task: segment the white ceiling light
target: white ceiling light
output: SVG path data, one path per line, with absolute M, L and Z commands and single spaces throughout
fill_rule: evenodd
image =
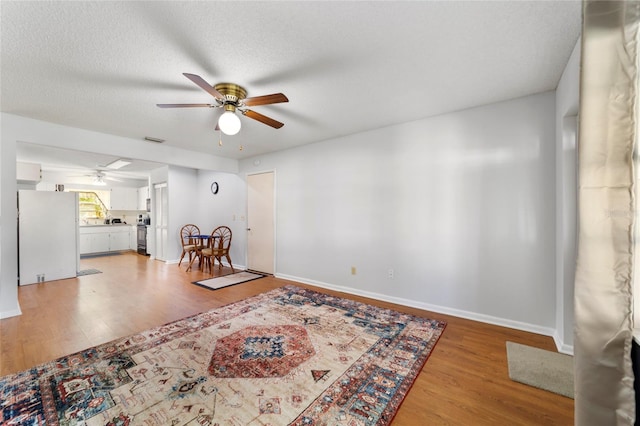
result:
M 221 131 L 227 135 L 235 135 L 240 131 L 241 127 L 241 122 L 238 116 L 232 111 L 225 111 L 220 117 L 218 121 L 218 125 Z
M 132 163 L 130 162 L 132 161 L 122 159 L 118 159 L 106 165 L 107 168 L 114 169 L 119 169 Z

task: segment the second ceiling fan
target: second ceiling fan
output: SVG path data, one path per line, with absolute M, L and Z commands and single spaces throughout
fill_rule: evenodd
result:
M 220 83 L 213 86 L 209 85 L 203 78 L 194 74 L 184 73 L 182 74 L 215 98 L 215 103 L 170 104 L 157 104 L 158 107 L 163 108 L 203 107 L 216 108 L 224 108 L 224 112 L 219 118 L 217 127 L 224 133 L 228 135 L 235 135 L 241 129 L 241 123 L 239 118 L 236 114 L 236 110 L 248 117 L 277 129 L 281 128 L 284 124 L 278 121 L 249 109 L 246 107 L 264 105 L 288 102 L 288 98 L 284 94 L 280 93 L 248 98 L 246 89 L 233 83 Z

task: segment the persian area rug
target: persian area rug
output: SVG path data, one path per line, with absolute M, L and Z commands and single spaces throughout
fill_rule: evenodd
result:
M 244 271 L 219 277 L 193 282 L 194 284 L 211 289 L 218 289 L 229 286 L 246 282 L 255 280 L 264 277 L 264 275 Z
M 506 344 L 509 374 L 510 379 L 522 383 L 559 394 L 574 399 L 574 387 L 573 356 L 549 351 L 508 341 Z
M 445 328 L 445 322 L 417 317 L 291 286 L 287 286 L 235 303 L 79 352 L 16 374 L 0 378 L 0 424 L 92 425 L 346 425 L 388 425 Z

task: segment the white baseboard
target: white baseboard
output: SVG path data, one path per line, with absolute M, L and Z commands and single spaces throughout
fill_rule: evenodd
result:
M 559 344 L 556 340 L 556 346 L 558 350 L 558 352 L 569 355 L 573 356 L 574 354 L 574 349 L 573 345 L 561 344 Z
M 541 326 L 468 311 L 460 310 L 447 307 L 429 304 L 407 299 L 390 296 L 378 293 L 370 292 L 347 287 L 334 285 L 284 274 L 274 274 L 278 278 L 298 282 L 345 293 L 410 307 L 476 321 L 543 335 L 552 337 L 559 351 L 563 353 L 572 353 L 574 348 L 566 345 L 563 346 L 558 340 L 555 328 Z
M 20 307 L 18 306 L 17 308 L 12 310 L 0 312 L 0 319 L 3 319 L 21 315 L 22 313 Z
M 172 260 L 165 260 L 164 262 L 167 264 L 177 264 L 179 263 L 179 259 L 174 259 Z M 234 269 L 243 270 L 247 269 L 246 268 L 244 265 L 234 264 Z M 229 263 L 225 261 L 222 262 L 223 266 L 230 267 Z
M 556 331 L 553 336 L 554 341 L 556 345 L 558 352 L 569 355 L 574 355 L 573 350 L 573 345 L 569 345 L 565 343 L 564 342 L 560 337 Z
M 246 270 L 246 266 L 245 265 L 235 264 L 234 263 L 233 267 L 235 270 L 239 270 L 243 271 Z M 227 267 L 231 267 L 228 262 L 224 261 L 222 264 Z

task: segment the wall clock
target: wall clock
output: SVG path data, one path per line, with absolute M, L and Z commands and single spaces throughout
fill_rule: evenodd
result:
M 216 195 L 217 194 L 219 190 L 219 187 L 218 183 L 214 181 L 214 183 L 213 181 L 210 188 L 212 193 L 212 194 Z

